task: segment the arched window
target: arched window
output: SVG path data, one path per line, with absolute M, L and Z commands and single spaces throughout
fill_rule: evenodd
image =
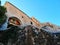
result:
M 8 21 L 9 21 L 10 24 L 17 25 L 21 25 L 21 22 L 18 18 L 14 17 L 10 17 Z

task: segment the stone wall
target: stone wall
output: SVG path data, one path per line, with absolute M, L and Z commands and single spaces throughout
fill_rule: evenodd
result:
M 6 2 L 4 6 L 7 8 L 7 13 L 6 13 L 9 19 L 9 17 L 16 17 L 20 20 L 21 20 L 23 26 L 30 25 L 37 26 L 35 27 L 40 27 L 40 22 L 39 24 L 36 20 L 35 22 L 35 19 L 33 19 L 28 16 L 26 15 L 28 14 L 26 14 L 16 7 L 10 3 L 8 2 Z

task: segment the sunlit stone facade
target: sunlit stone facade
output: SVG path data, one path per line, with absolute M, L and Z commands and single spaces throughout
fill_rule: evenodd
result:
M 28 14 L 26 14 L 22 11 L 13 5 L 9 2 L 6 2 L 4 6 L 7 8 L 7 13 L 6 14 L 9 20 L 11 18 L 13 19 L 9 21 L 13 22 L 15 24 L 16 22 L 17 24 L 19 20 L 20 24 L 19 26 L 25 26 L 30 25 L 40 28 L 41 26 L 41 25 L 34 17 L 30 18 L 30 17 L 26 15 Z M 14 16 L 17 20 L 18 18 L 18 21 L 14 19 L 13 18 Z

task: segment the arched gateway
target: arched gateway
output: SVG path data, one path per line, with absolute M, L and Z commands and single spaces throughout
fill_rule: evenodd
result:
M 21 25 L 21 21 L 16 17 L 11 17 L 8 19 L 9 23 L 9 24 L 16 25 L 16 26 Z

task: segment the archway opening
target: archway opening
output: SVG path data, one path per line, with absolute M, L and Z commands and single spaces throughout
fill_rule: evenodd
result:
M 21 22 L 18 18 L 14 17 L 10 17 L 8 21 L 9 21 L 9 24 L 16 25 L 21 25 Z

